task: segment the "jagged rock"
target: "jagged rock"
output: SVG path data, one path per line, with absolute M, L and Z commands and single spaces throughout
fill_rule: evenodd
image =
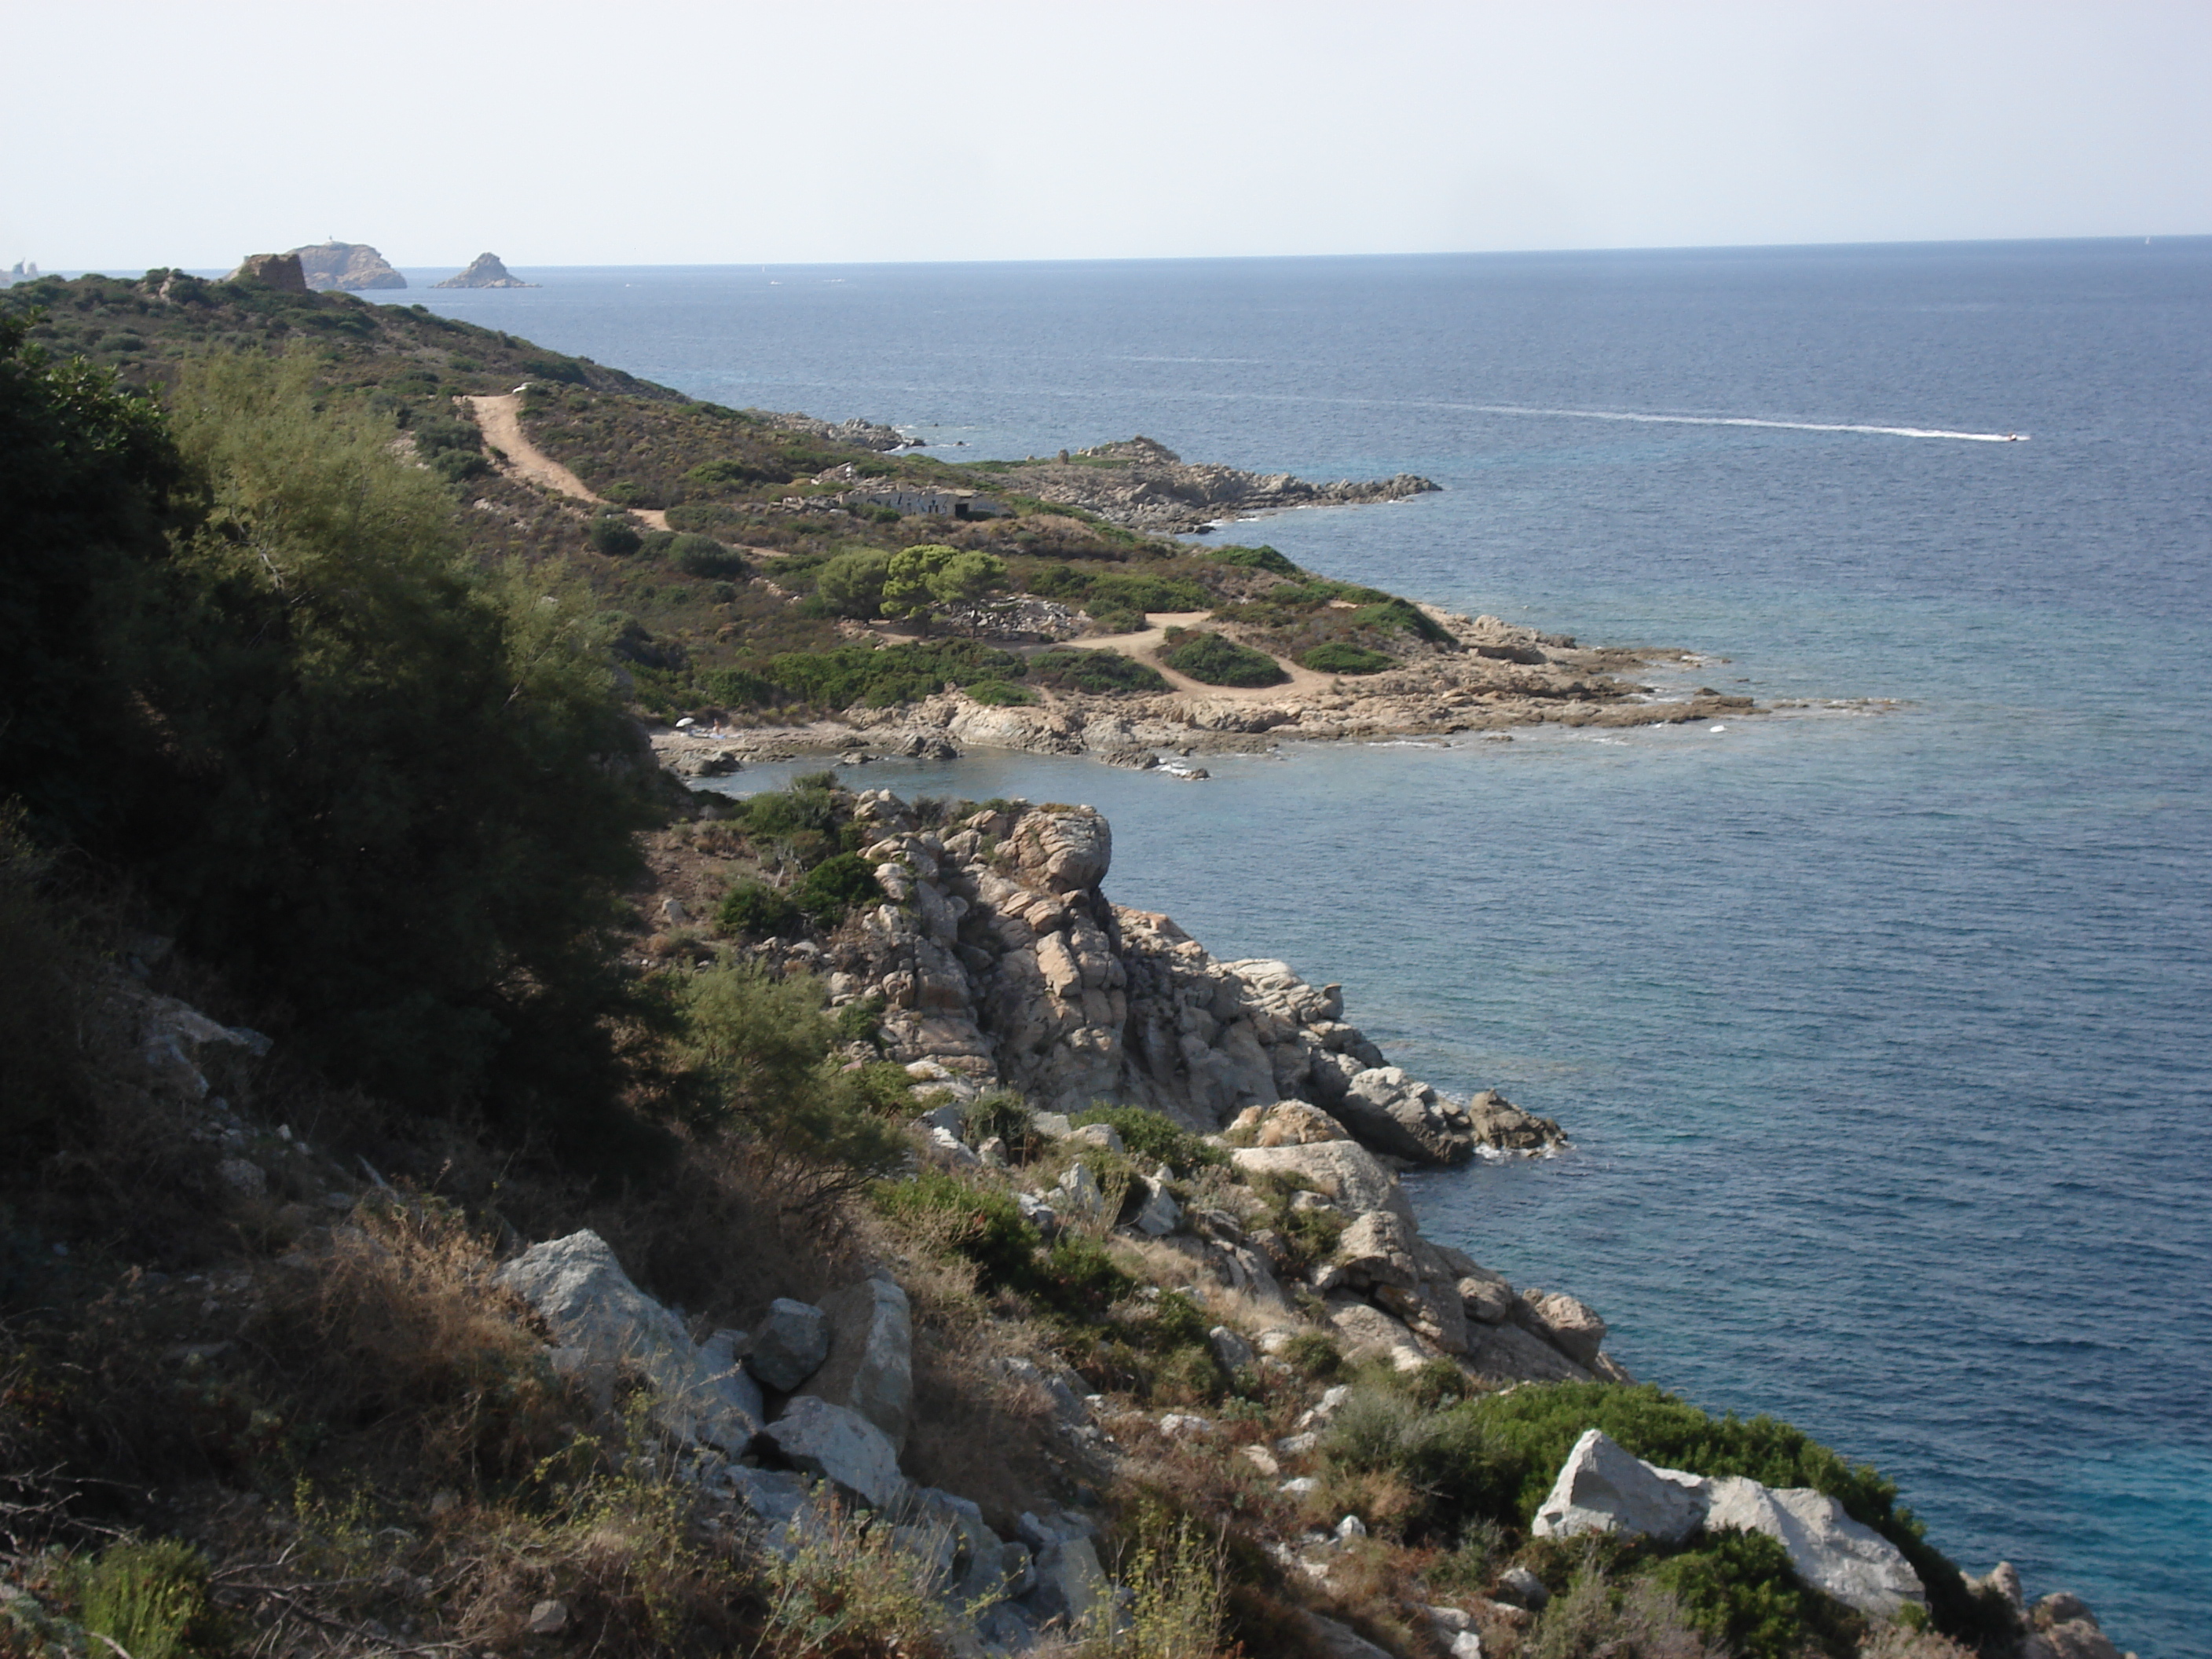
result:
M 724 1467 L 720 1474 L 732 1499 L 770 1528 L 781 1530 L 791 1528 L 811 1510 L 813 1483 L 806 1477 L 787 1471 L 763 1469 L 736 1463 Z
M 373 246 L 334 241 L 298 247 L 290 252 L 299 258 L 307 286 L 314 291 L 337 290 L 349 291 L 404 289 L 408 286 L 405 279 Z
M 1125 1153 L 1125 1146 L 1119 1133 L 1110 1124 L 1095 1123 L 1072 1128 L 1063 1139 L 1073 1145 L 1091 1146 L 1118 1154 Z
M 1473 1097 L 1465 1107 L 1474 1138 L 1486 1146 L 1504 1151 L 1536 1152 L 1566 1144 L 1566 1136 L 1555 1121 L 1534 1115 L 1512 1104 L 1495 1091 L 1485 1091 Z
M 464 270 L 432 285 L 439 289 L 521 289 L 538 286 L 514 278 L 495 253 L 480 253 Z
M 1230 1127 L 1230 1135 L 1259 1148 L 1309 1145 L 1349 1139 L 1346 1127 L 1334 1118 L 1315 1105 L 1298 1100 L 1281 1100 L 1271 1106 L 1246 1108 Z
M 1241 1334 L 1226 1326 L 1217 1326 L 1208 1332 L 1208 1341 L 1217 1362 L 1224 1370 L 1232 1376 L 1240 1371 L 1249 1370 L 1256 1364 L 1257 1357 L 1251 1345 Z
M 1057 1624 L 1068 1630 L 1079 1630 L 1110 1589 L 1090 1538 L 1078 1535 L 1052 1539 L 1037 1550 L 1034 1562 L 1036 1582 L 1025 1600 L 1042 1624 Z
M 1182 1223 L 1182 1208 L 1167 1185 L 1164 1171 L 1149 1179 L 1139 1177 L 1133 1187 L 1132 1196 L 1137 1199 L 1136 1211 L 1131 1223 L 1139 1232 L 1153 1237 L 1161 1237 L 1176 1231 Z
M 680 1443 L 711 1444 L 733 1458 L 748 1449 L 765 1413 L 757 1385 L 724 1355 L 692 1343 L 676 1316 L 635 1287 L 603 1239 L 587 1229 L 568 1237 L 539 1243 L 500 1268 L 494 1281 L 526 1300 L 554 1333 L 556 1368 L 580 1380 L 604 1411 L 611 1407 L 616 1382 L 626 1369 L 640 1373 L 653 1391 L 652 1420 Z
M 1301 1177 L 1347 1214 L 1353 1216 L 1385 1210 L 1413 1224 L 1413 1214 L 1399 1182 L 1365 1150 L 1351 1141 L 1334 1141 L 1291 1146 L 1239 1149 L 1231 1154 L 1232 1165 L 1244 1175 L 1289 1175 Z
M 771 1304 L 745 1358 L 746 1366 L 764 1386 L 785 1394 L 797 1389 L 820 1367 L 829 1354 L 830 1334 L 827 1318 L 821 1308 L 787 1298 L 778 1298 Z
M 1498 1585 L 1500 1591 L 1514 1599 L 1522 1607 L 1531 1611 L 1540 1611 L 1550 1601 L 1550 1592 L 1541 1579 L 1529 1567 L 1516 1565 L 1509 1568 L 1498 1576 Z
M 240 266 L 227 275 L 226 281 L 254 280 L 278 292 L 306 294 L 310 291 L 297 253 L 267 253 L 246 256 Z
M 886 1436 L 895 1459 L 904 1449 L 913 1406 L 911 1307 L 902 1288 L 881 1273 L 824 1297 L 820 1307 L 830 1325 L 828 1358 L 804 1385 L 803 1395 L 854 1410 Z
M 1531 1530 L 1538 1537 L 1562 1537 L 1589 1533 L 1614 1533 L 1649 1536 L 1664 1546 L 1681 1545 L 1705 1522 L 1705 1506 L 1699 1494 L 1660 1475 L 1595 1427 L 1585 1431 L 1576 1443 L 1534 1520 Z
M 2026 1638 L 2018 1650 L 2019 1659 L 2128 1659 L 2092 1620 L 2075 1620 L 2056 1623 Z
M 1356 1360 L 1370 1354 L 1383 1354 L 1399 1371 L 1417 1369 L 1431 1358 L 1411 1331 L 1400 1321 L 1364 1302 L 1349 1298 L 1331 1298 L 1329 1323 L 1344 1340 L 1346 1358 Z
M 1604 1321 L 1585 1304 L 1569 1295 L 1526 1290 L 1510 1311 L 1515 1322 L 1559 1350 L 1565 1356 L 1585 1368 L 1595 1367 L 1607 1328 Z
M 1321 1615 L 1304 1612 L 1302 1619 L 1312 1638 L 1314 1646 L 1330 1659 L 1391 1659 L 1387 1650 L 1370 1642 L 1343 1624 Z
M 760 1431 L 760 1438 L 798 1469 L 828 1480 L 845 1497 L 875 1509 L 890 1509 L 904 1495 L 908 1486 L 898 1468 L 896 1449 L 883 1431 L 857 1412 L 805 1394 L 794 1396 L 777 1419 Z
M 1062 1207 L 1073 1213 L 1094 1217 L 1103 1212 L 1104 1200 L 1096 1180 L 1086 1165 L 1079 1162 L 1070 1164 L 1054 1189 Z
M 1334 1108 L 1336 1115 L 1357 1139 L 1377 1150 L 1419 1162 L 1455 1164 L 1471 1157 L 1474 1142 L 1474 1122 L 1464 1109 L 1441 1097 L 1431 1086 L 1409 1077 L 1401 1067 L 1382 1066 L 1355 1073 Z
M 1764 1533 L 1783 1543 L 1800 1578 L 1875 1620 L 1893 1620 L 1907 1602 L 1925 1608 L 1926 1596 L 1923 1584 L 1898 1547 L 1868 1527 L 1847 1516 L 1838 1501 L 1812 1488 L 1773 1489 L 1741 1477 L 1725 1477 L 1705 1483 L 1705 1524 L 1710 1531 L 1729 1528 Z
M 1514 1323 L 1486 1324 L 1471 1322 L 1468 1327 L 1468 1364 L 1480 1376 L 1514 1381 L 1559 1382 L 1586 1382 L 1593 1380 L 1592 1372 L 1565 1357 L 1548 1343 Z

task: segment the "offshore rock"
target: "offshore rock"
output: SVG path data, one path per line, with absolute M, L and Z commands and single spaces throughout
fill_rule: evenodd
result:
M 432 285 L 438 289 L 526 289 L 539 286 L 514 278 L 495 254 L 487 252 L 477 256 L 465 270 Z
M 1566 1138 L 1557 1121 L 1525 1112 L 1493 1090 L 1479 1092 L 1462 1109 L 1470 1121 L 1473 1137 L 1484 1146 L 1501 1151 L 1537 1152 L 1566 1144 Z
M 403 289 L 408 287 L 405 278 L 373 246 L 333 240 L 291 249 L 292 254 L 299 258 L 308 289 L 316 291 L 349 291 Z

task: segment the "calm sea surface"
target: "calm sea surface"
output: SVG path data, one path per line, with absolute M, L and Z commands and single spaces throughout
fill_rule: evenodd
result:
M 1581 255 L 1018 265 L 547 270 L 538 291 L 395 294 L 728 403 L 895 421 L 953 459 L 1045 453 L 1142 432 L 1193 458 L 1326 477 L 1420 471 L 1446 490 L 1395 507 L 1307 511 L 1235 529 L 1321 571 L 1601 641 L 1685 645 L 1709 656 L 1688 678 L 1761 698 L 1899 699 L 1896 713 L 1821 708 L 1639 733 L 1523 732 L 1512 742 L 1334 747 L 1216 761 L 1202 785 L 1029 757 L 870 768 L 867 780 L 908 791 L 1090 800 L 1113 817 L 1115 897 L 1168 910 L 1220 955 L 1271 955 L 1347 988 L 1348 1012 L 1407 1067 L 1453 1091 L 1492 1085 L 1570 1127 L 1571 1155 L 1418 1179 L 1424 1224 L 1520 1281 L 1574 1291 L 1607 1315 L 1625 1364 L 1711 1407 L 1782 1414 L 1897 1480 L 1940 1545 L 1974 1571 L 2008 1553 L 2035 1592 L 2074 1587 L 2145 1657 L 2206 1652 L 2212 1545 L 2212 240 Z

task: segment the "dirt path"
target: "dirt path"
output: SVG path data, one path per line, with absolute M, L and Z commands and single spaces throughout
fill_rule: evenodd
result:
M 596 503 L 603 501 L 571 471 L 539 450 L 526 435 L 520 422 L 520 394 L 475 395 L 467 398 L 486 442 L 505 456 L 510 471 L 532 483 L 575 500 Z M 665 510 L 631 509 L 635 516 L 658 530 L 669 530 Z
M 1334 678 L 1277 658 L 1277 665 L 1289 678 L 1287 682 L 1265 687 L 1209 687 L 1160 663 L 1158 654 L 1168 629 L 1196 627 L 1209 618 L 1210 611 L 1181 613 L 1149 613 L 1146 620 L 1152 624 L 1143 632 L 1067 640 L 1062 643 L 1077 649 L 1114 649 L 1146 664 L 1162 675 L 1178 694 L 1215 701 L 1251 703 L 1272 703 L 1295 693 L 1320 694 L 1334 689 Z

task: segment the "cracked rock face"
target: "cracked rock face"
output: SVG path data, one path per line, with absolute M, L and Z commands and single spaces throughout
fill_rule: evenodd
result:
M 1166 916 L 1111 904 L 1101 890 L 1113 854 L 1110 826 L 1092 808 L 1011 806 L 979 812 L 944 835 L 916 827 L 904 805 L 885 791 L 862 793 L 855 811 L 880 834 L 866 850 L 884 900 L 858 927 L 866 977 L 890 1007 L 883 1026 L 900 1061 L 933 1061 L 977 1082 L 1013 1088 L 1043 1109 L 1073 1112 L 1100 1100 L 1152 1107 L 1199 1133 L 1214 1133 L 1249 1108 L 1276 1109 L 1268 1140 L 1327 1139 L 1326 1123 L 1393 1156 L 1424 1163 L 1455 1163 L 1470 1155 L 1479 1136 L 1469 1111 L 1396 1068 L 1344 1017 L 1341 988 L 1310 986 L 1279 960 L 1218 961 Z

